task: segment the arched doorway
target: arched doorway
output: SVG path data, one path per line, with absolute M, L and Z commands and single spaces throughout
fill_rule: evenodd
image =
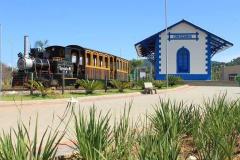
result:
M 190 54 L 189 50 L 184 47 L 180 48 L 177 52 L 177 73 L 190 73 Z

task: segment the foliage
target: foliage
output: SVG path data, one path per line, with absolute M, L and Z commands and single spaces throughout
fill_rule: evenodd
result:
M 48 43 L 48 40 L 44 40 L 44 41 L 39 40 L 35 42 L 35 47 L 40 49 L 41 52 L 45 51 L 45 49 L 48 45 L 49 41 Z
M 143 64 L 143 60 L 132 59 L 129 63 L 130 63 L 131 74 L 135 69 L 137 69 L 139 66 L 140 68 Z
M 229 159 L 227 160 L 233 159 L 235 148 L 237 144 L 237 136 L 239 133 L 239 125 L 237 121 L 240 119 L 236 117 L 236 114 L 239 114 L 239 106 L 240 106 L 238 101 L 234 101 L 230 102 L 226 101 L 226 94 L 212 100 L 205 101 L 204 110 L 204 118 L 196 125 L 199 127 L 193 130 L 193 139 L 198 151 L 198 155 L 200 160 L 224 159 Z
M 113 128 L 112 135 L 113 133 L 112 142 L 113 142 L 112 146 L 113 146 L 111 150 L 109 156 L 108 154 L 108 159 L 123 159 L 125 160 L 130 159 L 134 159 L 134 156 L 136 156 L 132 153 L 135 145 L 136 145 L 136 141 L 137 133 L 135 127 L 134 128 L 130 126 L 130 123 L 129 116 L 131 108 L 131 103 L 130 106 L 128 109 L 124 108 L 124 112 L 121 116 L 120 114 L 120 119 L 118 123 L 115 119 L 115 122 Z
M 58 147 L 59 142 L 61 141 L 64 135 L 64 133 L 60 133 L 57 128 L 56 130 L 46 128 L 42 135 L 38 135 L 38 121 L 36 120 L 34 133 L 31 137 L 30 130 L 21 122 L 19 122 L 18 125 L 17 129 L 12 129 L 11 128 L 10 133 L 5 133 L 4 131 L 0 137 L 0 159 L 3 160 L 42 160 L 53 159 L 55 158 Z M 40 141 L 38 141 L 39 136 L 40 137 Z
M 154 80 L 153 83 L 153 85 L 159 89 L 163 88 L 166 84 L 164 81 L 158 80 Z
M 130 83 L 129 82 L 125 82 L 117 80 L 112 80 L 111 83 L 113 86 L 117 88 L 119 92 L 124 92 L 124 88 L 125 89 L 130 87 Z
M 170 86 L 178 85 L 183 83 L 183 81 L 181 77 L 173 76 L 169 76 L 168 78 L 168 82 Z
M 11 88 L 12 73 L 12 68 L 7 65 L 3 63 L 2 64 L 2 83 L 3 81 L 2 86 L 3 89 L 7 89 Z M 1 61 L 0 63 L 1 65 Z
M 73 143 L 76 148 L 79 158 L 85 159 L 98 160 L 103 159 L 106 155 L 106 150 L 110 142 L 109 138 L 110 134 L 110 127 L 109 122 L 110 118 L 109 114 L 103 115 L 102 116 L 101 112 L 97 115 L 95 107 L 89 109 L 89 117 L 87 118 L 84 113 L 84 112 L 79 110 L 79 113 L 73 112 L 74 118 L 74 125 L 75 131 L 74 129 L 75 140 L 77 141 L 73 141 Z
M 48 95 L 50 95 L 54 93 L 52 89 L 44 86 L 40 81 L 30 80 L 27 85 L 27 87 L 32 88 L 40 92 L 41 96 L 44 97 Z
M 97 89 L 102 89 L 103 87 L 103 83 L 99 82 L 100 81 L 90 80 L 82 80 L 84 79 L 80 80 L 80 79 L 76 81 L 75 86 L 80 86 L 84 88 L 86 93 L 87 94 L 91 94 Z
M 147 82 L 143 80 L 137 80 L 139 81 L 135 81 L 134 86 L 138 88 L 144 89 L 144 82 Z
M 239 84 L 240 87 L 240 74 L 238 74 L 236 78 L 236 80 Z
M 238 57 L 234 59 L 227 63 L 226 62 L 226 66 L 229 66 L 240 65 L 240 57 Z

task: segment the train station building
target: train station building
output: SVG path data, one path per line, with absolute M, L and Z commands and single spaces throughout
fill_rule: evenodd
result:
M 167 34 L 165 29 L 135 44 L 136 51 L 139 56 L 148 58 L 154 66 L 155 70 L 155 80 L 162 80 L 166 79 L 166 70 L 169 75 L 178 76 L 185 80 L 211 80 L 211 60 L 214 55 L 232 46 L 232 43 L 204 29 L 185 20 L 181 20 L 181 21 L 169 27 L 168 26 Z M 168 43 L 166 44 L 166 37 Z M 166 45 L 167 47 L 168 52 L 166 50 Z M 166 60 L 168 61 L 166 66 Z

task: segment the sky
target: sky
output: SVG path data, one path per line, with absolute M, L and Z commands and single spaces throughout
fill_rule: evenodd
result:
M 17 58 L 17 54 L 23 51 L 23 39 L 24 35 L 29 35 L 31 46 L 33 46 L 37 40 L 48 40 L 50 45 L 60 45 L 64 46 L 74 44 L 89 48 L 106 52 L 129 59 L 136 58 L 137 56 L 134 44 L 154 34 L 163 29 L 165 25 L 164 16 L 164 0 L 37 0 L 0 0 L 0 24 L 2 24 L 2 62 L 12 66 L 16 66 Z M 214 56 L 212 60 L 227 62 L 235 58 L 240 56 L 240 0 L 167 0 L 168 4 L 168 8 L 167 12 L 168 18 L 168 25 L 171 25 L 183 19 L 187 20 L 233 43 L 233 47 L 222 52 Z

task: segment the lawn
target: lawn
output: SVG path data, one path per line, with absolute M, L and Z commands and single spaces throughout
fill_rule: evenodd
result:
M 122 94 L 116 89 L 111 89 L 106 92 L 103 90 L 98 90 L 91 94 L 87 94 L 83 92 L 85 91 L 78 92 L 72 91 L 64 93 L 64 95 L 63 95 L 60 93 L 55 93 L 51 95 L 48 95 L 43 97 L 39 94 L 36 93 L 32 95 L 28 94 L 20 94 L 8 95 L 4 95 L 0 97 L 0 100 L 5 101 L 11 101 L 16 100 L 14 101 L 31 100 L 40 100 L 57 99 L 69 98 L 73 97 L 75 98 L 80 97 L 97 96 L 107 95 L 118 94 Z M 125 89 L 123 93 L 127 94 L 128 93 L 133 93 L 140 92 L 143 90 L 139 89 Z

